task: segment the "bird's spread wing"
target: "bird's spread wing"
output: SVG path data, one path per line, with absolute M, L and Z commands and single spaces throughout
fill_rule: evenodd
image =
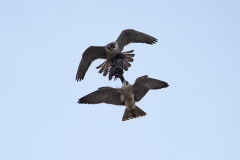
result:
M 119 89 L 117 89 L 109 87 L 101 87 L 103 88 L 99 88 L 98 90 L 91 93 L 83 97 L 78 100 L 78 103 L 93 104 L 104 103 L 118 105 L 124 105 L 124 102 L 122 102 L 120 97 L 121 95 L 119 91 Z
M 106 58 L 106 53 L 104 47 L 93 46 L 89 46 L 91 47 L 88 47 L 82 55 L 82 58 L 79 65 L 76 76 L 76 80 L 79 81 L 83 80 L 86 73 L 89 67 L 94 60 L 99 59 L 106 59 L 107 57 Z
M 158 89 L 165 88 L 169 86 L 168 83 L 165 82 L 160 80 L 149 78 L 147 77 L 149 76 L 144 76 L 137 78 L 134 84 L 133 83 L 133 88 L 134 98 L 136 102 L 140 101 L 150 89 Z
M 119 36 L 116 41 L 117 41 L 118 44 L 121 51 L 123 50 L 124 46 L 128 45 L 130 43 L 138 43 L 155 44 L 157 41 L 157 39 L 151 36 L 141 32 L 133 30 L 134 29 L 126 29 L 128 30 L 123 30 Z

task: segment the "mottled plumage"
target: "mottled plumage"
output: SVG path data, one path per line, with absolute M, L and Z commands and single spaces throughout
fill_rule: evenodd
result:
M 82 54 L 82 58 L 79 65 L 76 76 L 76 80 L 79 81 L 83 80 L 86 73 L 89 67 L 94 60 L 99 59 L 107 59 L 106 63 L 104 65 L 100 65 L 101 67 L 100 72 L 104 71 L 111 67 L 113 64 L 112 60 L 116 57 L 117 54 L 121 53 L 125 46 L 131 43 L 138 43 L 155 44 L 157 41 L 157 39 L 151 36 L 141 32 L 136 31 L 132 29 L 126 29 L 128 30 L 123 30 L 115 42 L 110 43 L 105 46 L 91 46 L 85 50 L 86 51 Z M 130 55 L 128 59 L 124 60 L 125 68 L 124 68 L 126 71 L 129 66 L 130 68 L 129 61 L 130 62 L 134 61 L 133 60 Z M 104 76 L 108 73 L 104 72 Z
M 144 76 L 137 78 L 134 84 L 130 85 L 127 81 L 124 81 L 122 87 L 120 88 L 102 87 L 95 91 L 79 99 L 78 102 L 79 104 L 83 103 L 88 104 L 93 104 L 104 103 L 118 105 L 126 106 L 126 107 L 122 120 L 125 121 L 134 118 L 135 118 L 147 115 L 146 114 L 145 112 L 135 105 L 135 102 L 139 102 L 146 94 L 150 89 L 158 89 L 165 88 L 169 86 L 166 82 L 159 80 L 151 78 L 148 78 L 148 76 Z
M 133 57 L 136 55 L 131 53 L 134 51 L 132 49 L 131 51 L 123 52 L 119 54 L 118 53 L 116 57 L 115 55 L 115 57 L 112 61 L 113 64 L 111 66 L 109 62 L 108 64 L 108 60 L 104 61 L 102 64 L 95 68 L 99 69 L 100 67 L 99 73 L 103 73 L 104 77 L 105 76 L 109 73 L 110 75 L 109 71 L 110 73 L 113 67 L 114 68 L 119 61 L 122 61 L 122 73 L 124 69 L 126 72 L 131 65 L 129 62 L 133 62 L 135 60 L 131 57 Z M 110 78 L 109 80 L 111 80 Z

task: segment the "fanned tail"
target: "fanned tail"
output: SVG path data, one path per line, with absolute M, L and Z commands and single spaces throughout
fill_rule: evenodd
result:
M 146 115 L 146 113 L 138 107 L 136 105 L 135 108 L 132 110 L 128 110 L 130 109 L 126 108 L 123 116 L 122 121 L 130 120 L 131 119 L 141 117 Z
M 96 67 L 96 69 L 98 69 L 102 67 L 107 61 L 108 60 L 104 61 L 103 63 Z
M 108 74 L 110 66 L 110 63 L 109 63 L 105 66 L 103 76 L 106 76 Z
M 107 72 L 109 67 L 107 67 L 111 65 L 106 61 L 101 67 L 99 71 L 100 75 L 103 71 L 104 73 L 107 69 Z
M 123 59 L 123 70 L 127 71 L 129 67 L 131 67 L 130 61 L 131 62 L 132 62 L 134 61 L 133 57 L 136 55 L 131 53 L 135 50 L 131 50 L 131 51 L 122 52 L 123 55 L 124 53 L 125 59 Z M 105 60 L 103 63 L 96 67 L 96 69 L 100 69 L 99 72 L 100 74 L 103 73 L 103 76 L 106 76 L 109 72 L 111 68 L 112 67 L 108 61 L 109 60 Z
M 123 63 L 123 68 L 126 72 L 130 66 L 131 68 L 131 65 L 128 61 L 124 60 Z
M 131 64 L 128 62 L 133 62 L 134 60 L 135 59 L 131 58 L 135 56 L 135 54 L 129 54 L 133 52 L 126 52 L 128 53 L 123 53 L 126 57 L 127 58 L 123 60 L 123 68 L 126 72 L 130 66 L 131 68 Z
M 135 60 L 133 58 L 129 56 L 130 57 L 126 56 L 126 60 L 129 62 L 133 62 Z

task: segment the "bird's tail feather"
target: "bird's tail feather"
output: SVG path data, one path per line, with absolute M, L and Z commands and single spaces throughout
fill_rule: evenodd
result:
M 110 63 L 109 63 L 105 66 L 103 76 L 106 76 L 108 74 L 110 66 Z
M 135 108 L 132 110 L 128 110 L 130 109 L 126 108 L 123 116 L 122 121 L 130 120 L 131 119 L 141 117 L 146 115 L 146 113 L 138 107 L 136 105 Z
M 123 60 L 123 68 L 126 72 L 130 66 L 131 68 L 131 64 L 128 62 L 133 62 L 134 60 L 135 59 L 131 58 L 135 56 L 135 54 L 125 54 L 126 58 L 126 59 Z
M 130 66 L 131 68 L 131 64 L 127 61 L 124 60 L 124 62 L 123 67 L 126 72 Z
M 104 61 L 103 63 L 96 67 L 96 69 L 98 69 L 102 67 L 107 61 L 108 60 Z
M 100 67 L 99 73 L 105 72 L 106 68 L 108 70 L 109 63 L 106 61 L 103 65 L 102 63 L 101 69 Z
M 131 68 L 131 64 L 129 63 L 134 61 L 133 56 L 134 58 L 135 54 L 130 54 L 134 51 L 132 49 L 131 51 L 123 52 L 121 53 L 124 54 L 126 57 L 126 59 L 123 59 L 123 68 L 126 72 L 130 66 Z M 109 70 L 111 67 L 110 63 L 109 63 L 106 59 L 103 63 L 96 67 L 96 69 L 100 69 L 99 71 L 100 75 L 102 72 L 104 77 L 105 76 L 108 74 Z
M 129 54 L 135 51 L 133 50 L 129 50 L 131 51 L 122 52 L 122 54 Z
M 135 60 L 131 57 L 127 57 L 126 55 L 126 60 L 129 62 L 133 62 Z

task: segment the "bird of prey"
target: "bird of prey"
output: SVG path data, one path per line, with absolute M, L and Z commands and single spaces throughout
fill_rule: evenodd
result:
M 137 78 L 134 84 L 132 86 L 128 81 L 124 81 L 121 88 L 103 87 L 99 88 L 98 90 L 91 93 L 79 99 L 78 102 L 80 104 L 84 103 L 85 104 L 93 104 L 104 103 L 118 105 L 126 106 L 125 112 L 124 112 L 122 120 L 123 121 L 143 116 L 147 115 L 146 114 L 145 112 L 135 105 L 135 102 L 139 102 L 146 94 L 150 89 L 158 89 L 165 88 L 169 86 L 167 82 L 147 77 L 149 76 L 143 76 L 138 78 Z
M 105 46 L 91 46 L 86 49 L 82 55 L 82 58 L 79 65 L 76 75 L 76 80 L 79 81 L 83 80 L 86 73 L 89 67 L 94 60 L 99 59 L 107 59 L 107 61 L 102 64 L 96 68 L 100 68 L 100 66 L 103 70 L 107 70 L 104 68 L 108 68 L 113 65 L 112 59 L 113 60 L 117 55 L 117 54 L 121 53 L 125 46 L 131 43 L 138 43 L 155 44 L 157 41 L 157 39 L 151 36 L 141 32 L 131 29 L 126 29 L 128 30 L 123 30 L 119 36 L 116 41 L 110 43 Z M 124 60 L 124 63 L 128 63 L 128 58 Z M 127 57 L 131 57 L 129 59 L 132 59 L 131 56 L 126 55 Z

